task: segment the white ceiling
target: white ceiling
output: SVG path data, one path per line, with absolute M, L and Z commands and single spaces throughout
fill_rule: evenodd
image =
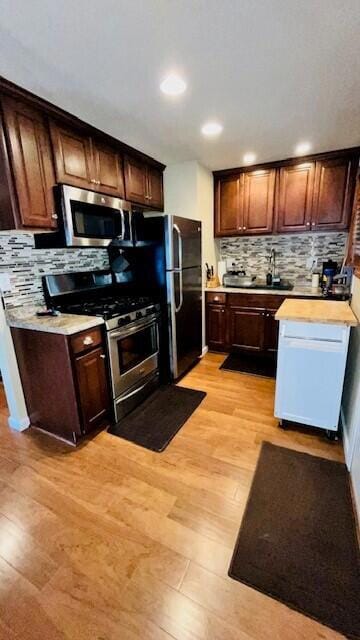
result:
M 30 0 L 0 0 L 0 74 L 59 105 L 89 122 L 166 163 L 196 159 L 211 169 L 241 165 L 244 152 L 255 151 L 259 162 L 292 156 L 296 142 L 311 140 L 314 152 L 360 145 L 360 0 L 96 0 Z M 164 75 L 173 70 L 180 72 L 189 84 L 186 94 L 176 100 L 167 98 L 159 92 L 159 84 Z M 209 117 L 218 119 L 225 125 L 222 135 L 215 140 L 205 140 L 200 133 L 200 127 Z

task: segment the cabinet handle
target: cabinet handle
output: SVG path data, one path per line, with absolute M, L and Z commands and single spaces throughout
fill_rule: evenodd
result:
M 90 182 L 94 184 L 96 182 L 95 179 L 91 179 Z
M 242 230 L 242 227 L 240 226 L 239 225 L 238 230 Z
M 244 226 L 243 225 L 243 230 L 246 230 L 248 228 Z
M 306 226 L 310 226 L 310 222 L 308 222 L 307 221 Z
M 314 221 L 311 226 L 313 228 L 316 226 Z
M 93 340 L 91 336 L 86 336 L 83 341 L 83 344 L 86 346 L 92 345 L 94 341 Z
M 57 220 L 58 219 L 58 215 L 56 214 L 52 214 L 51 217 L 52 219 Z
M 98 180 L 97 183 L 99 186 L 101 184 L 100 180 Z
M 106 359 L 106 355 L 105 354 L 101 354 L 100 357 L 102 359 Z
M 225 313 L 225 311 L 226 310 L 222 309 L 222 313 Z

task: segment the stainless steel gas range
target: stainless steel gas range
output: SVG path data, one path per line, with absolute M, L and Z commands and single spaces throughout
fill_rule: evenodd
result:
M 147 297 L 121 295 L 113 286 L 110 272 L 88 272 L 46 276 L 43 280 L 45 295 L 48 306 L 63 312 L 84 315 L 99 316 L 104 319 L 108 352 L 109 372 L 112 391 L 114 416 L 116 423 L 136 406 L 159 385 L 159 326 L 160 306 Z

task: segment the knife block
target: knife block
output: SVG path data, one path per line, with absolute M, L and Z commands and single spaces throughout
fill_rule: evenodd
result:
M 215 275 L 208 279 L 207 280 L 207 288 L 216 288 L 220 286 L 220 282 L 219 279 L 217 275 Z

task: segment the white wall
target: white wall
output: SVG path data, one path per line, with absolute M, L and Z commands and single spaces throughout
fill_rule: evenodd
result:
M 346 462 L 351 474 L 359 520 L 360 518 L 360 326 L 352 329 L 350 338 L 348 360 L 347 364 L 342 403 L 342 418 L 344 434 L 344 445 Z M 360 279 L 354 277 L 353 295 L 351 307 L 360 321 Z
M 164 175 L 164 208 L 167 213 L 202 221 L 202 252 L 203 284 L 205 287 L 205 262 L 213 265 L 216 273 L 218 257 L 217 248 L 214 239 L 213 216 L 213 177 L 211 172 L 194 160 L 167 166 Z M 203 347 L 205 347 L 205 298 L 203 294 Z

